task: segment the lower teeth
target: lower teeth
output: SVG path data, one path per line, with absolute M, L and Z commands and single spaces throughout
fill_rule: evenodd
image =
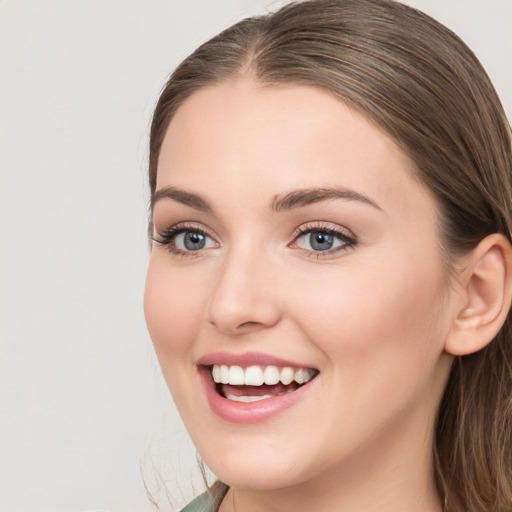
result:
M 237 402 L 242 402 L 247 403 L 254 402 L 266 399 L 271 398 L 276 395 L 249 396 L 238 396 L 227 394 L 226 397 L 229 400 Z
M 224 394 L 226 399 L 237 402 L 249 403 L 264 400 L 266 399 L 284 395 L 294 391 L 296 389 L 289 389 L 285 391 L 274 395 L 269 394 L 265 395 L 245 396 L 241 396 L 233 395 L 228 393 Z

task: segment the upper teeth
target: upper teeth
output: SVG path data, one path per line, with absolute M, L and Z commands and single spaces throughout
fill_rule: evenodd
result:
M 242 385 L 259 386 L 264 384 L 273 385 L 280 383 L 287 385 L 294 381 L 299 384 L 303 384 L 312 379 L 315 370 L 304 368 L 295 369 L 290 367 L 265 366 L 267 367 L 255 366 L 250 366 L 245 369 L 239 366 L 218 365 L 216 363 L 212 368 L 212 377 L 216 383 L 235 385 Z

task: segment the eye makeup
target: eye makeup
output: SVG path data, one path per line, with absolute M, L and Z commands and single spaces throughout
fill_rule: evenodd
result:
M 297 228 L 292 235 L 292 242 L 288 244 L 288 248 L 300 250 L 315 258 L 329 257 L 357 246 L 357 241 L 352 232 L 337 225 L 325 222 L 308 222 Z M 178 256 L 191 257 L 198 256 L 206 250 L 220 247 L 220 245 L 203 225 L 194 223 L 182 222 L 165 229 L 152 238 L 154 242 L 164 247 L 172 254 Z
M 171 254 L 179 256 L 198 256 L 201 251 L 212 248 L 219 247 L 219 245 L 207 232 L 203 227 L 197 224 L 184 222 L 168 227 L 156 236 L 152 237 L 153 242 L 165 247 Z
M 347 229 L 340 226 L 329 223 L 321 222 L 311 222 L 300 226 L 294 233 L 292 243 L 288 246 L 306 251 L 312 256 L 318 258 L 327 256 L 331 256 L 342 251 L 345 251 L 356 246 L 357 242 L 355 235 Z

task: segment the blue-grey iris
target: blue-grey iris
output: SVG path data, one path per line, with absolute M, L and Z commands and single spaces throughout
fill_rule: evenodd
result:
M 319 231 L 310 233 L 310 244 L 313 249 L 319 251 L 323 251 L 331 249 L 334 243 L 334 237 L 327 233 Z
M 196 232 L 186 232 L 183 241 L 184 245 L 187 250 L 198 250 L 204 248 L 206 241 L 206 237 L 202 233 Z

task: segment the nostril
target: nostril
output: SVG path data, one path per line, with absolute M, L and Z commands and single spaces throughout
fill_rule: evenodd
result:
M 257 331 L 263 329 L 268 326 L 264 322 L 252 321 L 245 321 L 238 324 L 236 320 L 228 321 L 230 320 L 225 318 L 218 321 L 211 318 L 207 318 L 208 323 L 220 331 L 227 334 L 234 335 L 238 335 Z
M 252 321 L 248 321 L 243 323 L 238 326 L 238 329 L 252 329 L 262 325 L 257 322 Z

